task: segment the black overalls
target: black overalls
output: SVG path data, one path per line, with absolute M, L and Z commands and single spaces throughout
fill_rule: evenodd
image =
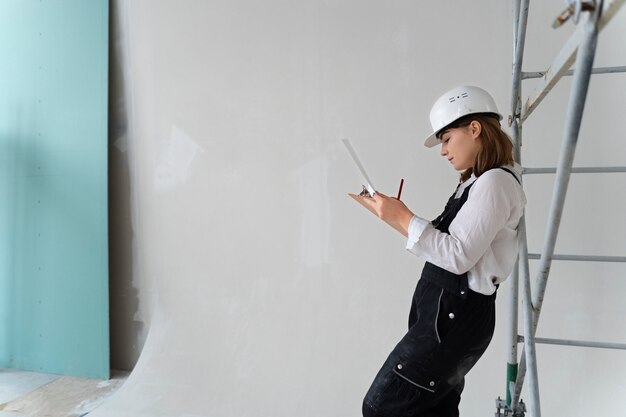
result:
M 486 350 L 492 337 L 495 324 L 495 305 L 496 293 L 486 297 L 469 289 L 467 273 L 458 275 L 426 262 L 413 297 L 409 320 L 409 330 L 387 358 L 365 397 L 363 404 L 363 417 L 438 417 L 459 416 L 458 407 L 465 376 Z M 467 199 L 472 183 L 465 189 L 460 198 L 455 198 L 456 191 L 449 199 L 443 213 L 432 222 L 433 226 L 442 232 L 449 233 L 449 226 Z M 509 169 L 500 168 L 515 176 Z

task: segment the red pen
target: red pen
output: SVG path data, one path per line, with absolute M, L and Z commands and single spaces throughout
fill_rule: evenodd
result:
M 401 180 L 398 193 L 397 199 L 400 200 L 403 184 L 404 183 L 404 179 L 401 179 Z

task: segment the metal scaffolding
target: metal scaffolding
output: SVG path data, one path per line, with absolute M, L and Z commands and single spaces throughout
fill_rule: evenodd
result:
M 519 227 L 519 259 L 517 267 L 511 277 L 510 323 L 507 368 L 506 400 L 496 399 L 496 417 L 513 416 L 525 416 L 526 406 L 520 398 L 525 375 L 528 374 L 529 412 L 532 417 L 541 417 L 535 344 L 540 343 L 626 350 L 626 344 L 540 338 L 535 336 L 552 260 L 592 261 L 601 262 L 626 262 L 626 257 L 563 255 L 554 255 L 554 250 L 567 190 L 571 173 L 626 172 L 626 167 L 596 167 L 574 168 L 572 166 L 591 74 L 626 72 L 626 67 L 593 68 L 598 34 L 621 8 L 626 0 L 567 0 L 567 9 L 555 19 L 554 28 L 571 19 L 578 26 L 573 34 L 565 43 L 547 71 L 541 72 L 523 72 L 522 68 L 529 4 L 529 0 L 513 0 L 513 74 L 510 124 L 516 159 L 521 165 L 522 126 L 524 122 L 563 76 L 574 75 L 567 111 L 559 160 L 557 168 L 523 168 L 524 175 L 533 174 L 556 173 L 556 178 L 543 247 L 541 254 L 528 254 L 525 217 L 521 219 Z M 531 78 L 542 78 L 535 91 L 522 101 L 522 80 Z M 530 284 L 529 259 L 538 259 L 540 263 L 533 291 Z M 518 307 L 520 286 L 523 305 L 523 335 L 518 335 Z M 518 365 L 518 343 L 524 344 Z M 575 62 L 575 70 L 569 69 Z

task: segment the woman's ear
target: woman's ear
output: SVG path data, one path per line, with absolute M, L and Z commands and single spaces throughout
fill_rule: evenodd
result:
M 476 120 L 473 120 L 470 124 L 469 126 L 471 134 L 472 134 L 472 138 L 476 139 L 479 137 L 482 130 L 482 126 L 480 122 Z

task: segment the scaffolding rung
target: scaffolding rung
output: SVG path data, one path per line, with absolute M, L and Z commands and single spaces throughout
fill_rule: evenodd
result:
M 597 342 L 589 341 L 570 340 L 562 339 L 557 339 L 543 338 L 535 337 L 535 343 L 569 346 L 583 347 L 602 348 L 611 349 L 626 350 L 626 344 L 618 343 Z M 518 342 L 524 342 L 524 336 L 518 335 Z
M 626 167 L 614 166 L 616 167 L 582 167 L 572 168 L 571 171 L 573 173 L 626 173 Z M 523 167 L 523 174 L 552 174 L 556 173 L 557 168 L 553 167 L 533 168 Z
M 566 42 L 553 61 L 549 68 L 545 73 L 544 78 L 533 94 L 528 98 L 523 106 L 520 121 L 522 124 L 574 63 L 579 45 L 585 37 L 585 26 L 584 22 L 579 22 L 578 26 L 573 34 Z M 601 31 L 623 5 L 626 0 L 613 0 L 606 5 L 598 22 L 598 31 Z
M 592 74 L 604 74 L 621 73 L 626 72 L 626 66 L 615 66 L 611 67 L 600 67 L 592 69 Z M 522 72 L 522 79 L 527 79 L 542 78 L 549 72 L 544 71 L 542 72 Z M 563 76 L 572 76 L 575 71 L 570 69 L 563 74 Z
M 552 256 L 552 260 L 569 261 L 580 261 L 603 262 L 607 262 L 626 263 L 626 257 L 620 256 L 601 256 L 579 255 L 570 255 L 556 254 Z M 536 260 L 541 259 L 541 255 L 536 253 L 528 253 L 528 259 Z

